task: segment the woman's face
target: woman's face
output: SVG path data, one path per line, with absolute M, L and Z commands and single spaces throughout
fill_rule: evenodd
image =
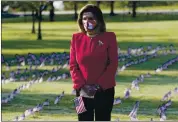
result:
M 96 18 L 94 17 L 93 13 L 89 12 L 84 12 L 83 14 L 82 21 L 85 31 L 90 31 L 94 30 L 97 24 Z

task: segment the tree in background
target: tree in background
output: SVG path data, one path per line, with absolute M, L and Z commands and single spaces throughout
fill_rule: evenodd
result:
M 128 3 L 128 7 L 132 9 L 132 12 L 131 13 L 133 18 L 137 17 L 136 16 L 136 10 L 138 1 L 129 1 Z M 129 14 L 130 14 L 130 13 L 129 12 Z
M 99 7 L 100 7 L 100 5 L 101 1 L 96 1 L 96 6 Z
M 2 2 L 4 6 L 5 5 L 9 5 L 11 9 L 12 8 L 14 11 L 15 9 L 19 11 L 24 11 L 24 19 L 25 23 L 27 19 L 26 20 L 26 16 L 27 16 L 25 12 L 28 11 L 32 11 L 32 15 L 31 13 L 32 17 L 32 28 L 31 32 L 34 33 L 35 33 L 35 21 L 36 17 L 35 19 L 35 13 L 34 15 L 35 11 L 39 11 L 37 10 L 38 8 L 39 2 L 33 2 L 25 1 L 27 2 L 23 1 L 8 1 L 6 2 Z
M 38 35 L 37 40 L 42 40 L 41 28 L 42 14 L 42 9 L 41 11 L 42 7 L 42 3 L 40 1 L 40 4 L 38 12 Z
M 54 15 L 55 17 L 54 10 L 53 1 L 49 1 L 49 8 L 50 6 L 49 13 L 49 19 L 52 23 L 54 20 Z
M 30 32 L 35 33 L 35 19 L 36 21 L 35 15 L 35 11 L 36 10 L 32 9 L 32 31 Z
M 115 16 L 114 9 L 114 1 L 110 1 L 110 8 L 111 12 L 110 10 L 110 16 Z
M 29 7 L 31 8 L 32 14 L 32 31 L 30 32 L 35 33 L 35 22 L 38 15 L 39 14 L 35 15 L 35 11 L 37 14 L 38 10 L 39 2 L 28 2 Z
M 65 1 L 64 4 L 64 10 L 71 10 L 72 9 L 71 6 L 73 6 L 74 14 L 74 19 L 76 20 L 78 17 L 78 12 L 77 14 L 78 9 L 80 9 L 89 2 L 87 1 Z M 92 2 L 93 2 L 93 1 L 92 0 Z
M 76 21 L 78 17 L 77 10 L 78 8 L 77 3 L 78 2 L 74 1 L 74 18 Z
M 132 1 L 132 17 L 135 18 L 136 16 L 136 11 L 137 5 L 137 1 Z
M 45 11 L 47 7 L 47 3 L 41 2 L 40 3 L 40 4 L 38 12 L 39 13 L 38 16 L 39 14 L 38 19 L 38 35 L 37 39 L 40 40 L 42 40 L 41 28 L 42 16 L 42 12 L 44 9 Z

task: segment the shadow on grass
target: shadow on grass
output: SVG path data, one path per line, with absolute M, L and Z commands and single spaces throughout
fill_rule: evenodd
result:
M 155 74 L 157 75 L 153 75 L 149 78 L 145 78 L 143 83 L 139 83 L 143 85 L 161 85 L 172 84 L 176 84 L 177 82 L 177 78 L 178 80 L 177 76 L 171 76 L 163 75 Z M 126 75 L 122 74 L 124 75 L 118 74 L 120 75 L 116 76 L 116 82 L 117 80 L 118 84 L 123 83 L 127 83 L 125 84 L 129 83 L 131 86 L 132 81 L 136 79 L 136 78 L 140 76 L 138 75 L 131 75 L 133 76 L 129 75 Z
M 23 49 L 40 49 L 55 48 L 69 49 L 70 45 L 70 40 L 49 40 L 33 41 L 26 41 L 20 40 L 22 41 L 18 40 L 9 40 L 5 41 L 2 41 L 2 50 L 5 49 L 20 49 L 18 50 Z M 43 53 L 42 51 L 41 53 Z M 17 45 L 14 45 L 15 44 Z
M 137 14 L 137 16 L 138 17 L 134 18 L 133 19 L 131 14 L 124 15 L 118 14 L 115 16 L 111 16 L 108 14 L 103 14 L 104 16 L 105 21 L 108 22 L 135 22 L 152 21 L 174 20 L 178 20 L 178 16 L 171 14 Z M 15 18 L 11 19 L 13 18 L 2 18 L 2 23 L 9 23 L 26 22 L 32 22 L 32 18 L 33 17 L 29 16 L 28 17 L 27 16 L 25 20 L 24 17 Z M 55 19 L 56 23 L 58 21 L 71 21 L 75 22 L 77 20 L 74 20 L 74 15 L 71 15 L 68 14 L 64 15 L 57 15 L 56 14 Z M 41 21 L 45 22 L 49 22 L 49 17 L 47 16 L 43 16 L 43 20 Z
M 70 40 L 45 40 L 37 41 L 39 40 L 34 41 L 30 41 L 26 40 L 28 41 L 20 40 L 3 40 L 2 43 L 2 50 L 5 49 L 20 49 L 18 50 L 23 49 L 43 49 L 52 48 L 56 48 L 61 49 L 59 48 L 65 49 L 66 49 L 66 50 L 70 48 Z M 173 44 L 176 48 L 177 46 L 177 42 L 173 42 L 169 41 L 165 42 L 166 41 L 155 42 L 151 41 L 147 42 L 143 41 L 142 42 L 138 42 L 139 40 L 134 42 L 130 40 L 125 40 L 123 41 L 119 41 L 118 44 L 121 49 L 121 51 L 123 50 L 127 50 L 129 46 L 130 47 L 134 48 L 138 47 L 143 46 L 146 48 L 146 46 L 150 45 L 150 44 L 154 47 L 159 46 L 157 45 L 161 45 L 170 46 L 168 45 Z M 130 45 L 131 44 L 133 45 Z

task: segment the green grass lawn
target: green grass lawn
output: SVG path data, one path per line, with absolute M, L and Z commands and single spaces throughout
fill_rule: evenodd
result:
M 178 70 L 178 65 L 174 64 L 166 70 L 158 74 L 154 74 L 154 70 L 157 66 L 178 55 L 178 51 L 176 55 L 160 56 L 142 64 L 131 66 L 116 76 L 117 83 L 115 97 L 121 96 L 123 104 L 114 106 L 112 113 L 112 121 L 119 117 L 121 121 L 128 121 L 129 119 L 128 115 L 132 108 L 136 100 L 140 100 L 140 106 L 138 112 L 138 119 L 148 121 L 152 118 L 155 120 L 159 121 L 159 117 L 156 111 L 158 105 L 162 104 L 161 99 L 165 93 L 178 87 L 178 78 L 177 74 Z M 76 22 L 67 22 L 42 22 L 42 32 L 43 40 L 36 40 L 38 34 L 31 34 L 31 29 L 32 25 L 30 22 L 22 23 L 2 23 L 2 53 L 6 59 L 12 59 L 15 54 L 26 55 L 30 52 L 38 55 L 41 53 L 63 52 L 64 51 L 69 52 L 70 40 L 73 32 L 77 32 L 77 27 Z M 60 121 L 64 120 L 77 121 L 77 117 L 71 100 L 75 97 L 71 95 L 72 87 L 72 83 L 71 79 L 67 79 L 67 80 L 52 82 L 51 83 L 45 82 L 33 85 L 29 90 L 24 90 L 12 100 L 12 102 L 2 106 L 2 120 L 6 121 L 14 119 L 15 116 L 19 116 L 27 109 L 33 107 L 48 98 L 50 101 L 50 106 L 45 108 L 40 112 L 27 117 L 25 120 L 38 121 L 45 121 L 53 120 Z M 177 32 L 178 28 L 178 21 L 159 21 L 137 22 L 113 22 L 107 21 L 107 29 L 116 33 L 117 37 L 118 45 L 124 53 L 129 46 L 134 47 L 144 46 L 145 47 L 151 44 L 155 47 L 159 44 L 164 45 L 174 44 L 174 47 L 178 50 L 178 36 Z M 140 84 L 140 91 L 132 90 L 130 99 L 123 100 L 124 90 L 131 85 L 132 80 L 136 79 L 140 74 L 144 74 L 148 72 L 154 75 L 150 78 L 145 78 L 144 82 Z M 171 107 L 166 112 L 167 116 L 167 120 L 178 120 L 178 95 L 173 94 L 172 99 L 173 102 Z M 5 96 L 13 90 L 25 82 L 16 82 L 14 83 L 3 84 L 1 92 L 2 96 Z M 64 90 L 65 92 L 65 96 L 58 105 L 54 105 L 55 97 Z M 2 72 L 6 72 L 4 66 L 2 66 Z M 54 66 L 47 66 L 46 69 L 50 69 Z M 109 16 L 106 20 L 110 20 Z M 119 66 L 123 65 L 119 62 Z M 45 70 L 42 67 L 41 70 Z

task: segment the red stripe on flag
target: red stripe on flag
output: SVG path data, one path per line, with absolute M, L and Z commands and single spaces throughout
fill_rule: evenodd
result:
M 76 107 L 76 111 L 78 114 L 82 113 L 86 111 L 86 109 L 84 105 L 84 103 L 82 97 L 77 97 L 76 100 L 77 98 L 78 105 Z

